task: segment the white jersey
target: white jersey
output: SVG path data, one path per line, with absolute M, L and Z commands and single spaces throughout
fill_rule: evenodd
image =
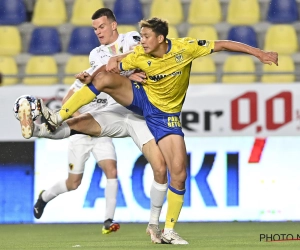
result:
M 107 45 L 102 45 L 94 49 L 90 52 L 89 59 L 91 67 L 85 71 L 91 75 L 99 68 L 107 64 L 110 57 L 124 53 L 125 53 L 131 50 L 139 43 L 140 39 L 140 35 L 137 31 L 133 31 L 125 34 L 119 34 L 118 39 L 114 43 Z M 115 100 L 111 97 L 104 93 L 99 94 L 92 102 L 82 107 L 78 111 L 81 113 L 95 111 L 104 108 L 104 107 L 117 104 Z M 75 92 L 84 85 L 78 80 L 77 79 L 71 87 Z M 128 75 L 132 72 L 130 71 L 124 74 Z

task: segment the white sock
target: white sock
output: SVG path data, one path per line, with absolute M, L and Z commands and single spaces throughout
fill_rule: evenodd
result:
M 55 132 L 52 132 L 48 131 L 44 123 L 42 124 L 34 124 L 33 138 L 34 137 L 46 138 L 53 139 L 61 139 L 69 137 L 71 132 L 69 125 L 65 122 L 55 130 Z
M 153 181 L 150 192 L 151 207 L 149 224 L 152 224 L 159 225 L 159 218 L 167 191 L 168 187 L 168 183 L 162 184 L 157 183 L 154 179 Z
M 60 194 L 67 192 L 68 192 L 68 190 L 66 184 L 66 180 L 62 180 L 58 182 L 55 185 L 50 188 L 46 190 L 42 193 L 42 197 L 43 201 L 48 202 L 50 201 Z
M 107 179 L 106 187 L 105 190 L 106 208 L 105 216 L 105 220 L 109 219 L 113 219 L 116 207 L 117 200 L 118 182 L 118 180 L 116 179 Z

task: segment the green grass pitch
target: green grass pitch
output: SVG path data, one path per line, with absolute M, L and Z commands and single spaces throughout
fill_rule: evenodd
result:
M 189 241 L 189 245 L 176 246 L 172 245 L 156 245 L 151 243 L 149 237 L 145 234 L 146 224 L 121 224 L 121 228 L 118 232 L 107 235 L 101 235 L 101 229 L 102 225 L 96 224 L 24 224 L 0 225 L 0 250 L 16 249 L 21 250 L 36 250 L 51 249 L 56 250 L 79 249 L 96 250 L 103 249 L 111 250 L 118 249 L 124 250 L 143 249 L 169 249 L 174 248 L 179 249 L 194 249 L 217 250 L 238 249 L 242 250 L 251 249 L 300 249 L 300 241 L 296 240 L 292 241 L 274 242 L 259 242 L 260 234 L 291 234 L 295 236 L 300 235 L 300 222 L 294 222 L 270 223 L 248 222 L 213 223 L 207 222 L 208 223 L 178 223 L 176 229 L 182 237 Z

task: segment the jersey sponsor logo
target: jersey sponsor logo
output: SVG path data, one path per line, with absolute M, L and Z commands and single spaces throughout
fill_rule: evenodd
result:
M 174 71 L 176 72 L 172 72 L 171 74 L 162 74 L 151 76 L 149 76 L 149 79 L 155 82 L 159 81 L 164 78 L 168 76 L 175 76 L 180 75 L 183 73 L 180 71 Z
M 183 61 L 183 57 L 182 54 L 179 54 L 175 55 L 175 60 L 178 64 L 179 63 Z
M 172 116 L 168 117 L 168 127 L 181 127 L 181 123 L 179 119 L 179 117 L 175 116 Z

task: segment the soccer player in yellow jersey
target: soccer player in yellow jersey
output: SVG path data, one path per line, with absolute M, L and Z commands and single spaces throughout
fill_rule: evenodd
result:
M 177 221 L 182 207 L 185 188 L 187 157 L 184 139 L 180 121 L 180 114 L 188 86 L 191 64 L 193 59 L 223 50 L 247 53 L 257 57 L 263 63 L 278 65 L 278 55 L 274 52 L 267 52 L 241 43 L 230 41 L 214 41 L 200 40 L 190 37 L 175 39 L 167 39 L 168 29 L 168 23 L 158 18 L 140 21 L 141 45 L 135 47 L 134 52 L 126 56 L 112 57 L 106 67 L 107 71 L 116 73 L 120 70 L 129 70 L 138 68 L 146 73 L 147 79 L 141 82 L 132 82 L 126 78 L 117 74 L 108 73 L 104 72 L 91 76 L 84 72 L 76 77 L 86 83 L 91 82 L 80 89 L 69 99 L 58 113 L 49 110 L 41 102 L 41 110 L 50 125 L 57 126 L 64 120 L 71 116 L 81 106 L 89 102 L 102 91 L 110 95 L 118 102 L 129 109 L 144 116 L 148 126 L 164 156 L 171 176 L 167 198 L 168 206 L 164 231 L 162 235 L 162 242 L 170 244 L 189 244 L 173 230 Z

